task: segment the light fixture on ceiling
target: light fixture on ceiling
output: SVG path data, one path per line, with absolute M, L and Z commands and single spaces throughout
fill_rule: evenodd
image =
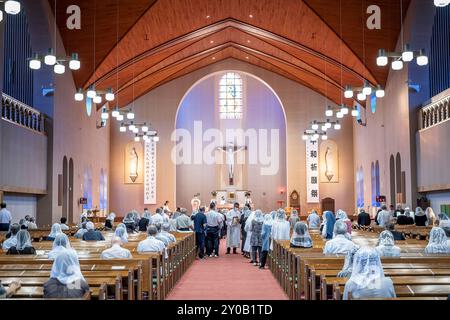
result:
M 56 56 L 53 48 L 49 48 L 45 56 L 40 55 L 37 53 L 33 53 L 32 57 L 28 59 L 29 61 L 29 68 L 33 70 L 37 70 L 41 69 L 43 63 L 49 66 L 53 66 L 54 73 L 59 74 L 64 74 L 66 70 L 66 63 L 68 62 L 69 69 L 75 71 L 81 69 L 81 63 L 78 57 L 78 53 L 74 53 L 69 57 L 58 57 Z
M 102 102 L 102 97 L 99 95 L 98 95 L 93 98 L 93 102 L 96 104 L 101 104 Z
M 333 115 L 333 108 L 332 110 L 331 106 L 328 106 L 326 111 L 325 113 L 326 117 L 332 117 Z
M 368 82 L 366 80 L 363 88 L 362 91 L 362 92 L 364 95 L 369 96 L 372 94 L 372 88 Z
M 349 108 L 346 106 L 344 104 L 340 110 L 340 112 L 344 115 L 350 114 L 349 113 Z
M 319 123 L 318 125 L 317 121 L 314 120 L 311 126 L 312 130 L 318 130 L 319 128 Z
M 385 92 L 382 86 L 380 85 L 379 84 L 376 90 L 376 97 L 379 98 L 383 98 L 385 96 Z
M 249 14 L 249 18 L 253 18 L 253 15 L 251 14 Z
M 390 57 L 392 59 L 391 66 L 394 71 L 403 70 L 404 62 L 408 63 L 412 61 L 416 58 L 416 61 L 419 66 L 426 66 L 428 63 L 428 58 L 425 53 L 425 49 L 415 50 L 417 51 L 412 50 L 410 44 L 405 44 L 402 52 L 388 52 L 384 49 L 380 49 L 378 54 L 377 61 L 377 65 L 381 67 L 388 65 Z
M 57 63 L 54 66 L 54 73 L 58 74 L 60 75 L 65 73 L 65 66 L 63 64 Z
M 117 118 L 120 114 L 120 112 L 118 108 L 116 107 L 111 113 L 111 115 L 112 117 L 117 119 Z
M 4 9 L 7 14 L 16 15 L 20 13 L 21 9 L 21 3 L 18 1 L 13 1 L 9 0 L 4 2 Z
M 89 86 L 88 90 L 86 91 L 85 91 L 81 88 L 80 87 L 76 93 L 75 93 L 74 97 L 76 101 L 83 101 L 85 97 L 85 96 L 90 99 L 92 99 L 94 103 L 98 104 L 102 103 L 103 99 L 103 95 L 104 97 L 105 101 L 110 102 L 115 100 L 115 95 L 113 92 L 112 88 L 110 88 L 106 90 L 98 90 L 93 86 Z M 55 69 L 56 67 L 58 65 L 55 65 Z
M 357 94 L 357 99 L 360 101 L 364 101 L 368 98 L 364 95 L 365 94 L 361 92 Z
M 337 122 L 334 124 L 334 129 L 336 130 L 340 130 L 341 128 L 341 123 L 340 125 L 339 121 L 335 121 Z
M 359 101 L 366 101 L 368 97 L 372 95 L 374 91 L 375 93 L 377 98 L 381 98 L 385 97 L 384 90 L 380 85 L 374 86 L 370 84 L 367 80 L 364 80 L 364 83 L 363 87 L 357 87 L 353 88 L 350 86 L 345 86 L 344 96 L 349 99 L 353 97 L 356 91 L 356 99 Z
M 40 61 L 39 56 L 38 54 L 34 54 L 32 58 L 30 59 L 29 63 L 29 67 L 33 70 L 39 70 L 41 68 L 42 64 L 41 59 Z
M 135 118 L 135 114 L 130 110 L 126 115 L 127 119 L 132 120 Z
M 434 5 L 437 7 L 444 7 L 450 4 L 450 0 L 434 0 Z
M 84 92 L 81 88 L 79 89 L 78 89 L 77 94 L 76 92 L 74 97 L 76 101 L 83 101 L 84 99 Z
M 358 117 L 359 115 L 359 111 L 356 106 L 355 106 L 352 111 L 351 113 L 352 117 Z

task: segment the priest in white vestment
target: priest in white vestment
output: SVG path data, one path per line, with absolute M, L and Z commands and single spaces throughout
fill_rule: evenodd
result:
M 239 210 L 239 203 L 235 203 L 233 209 L 229 211 L 226 215 L 227 233 L 227 240 L 226 238 L 227 246 L 227 254 L 230 254 L 232 247 L 233 249 L 233 254 L 237 254 L 237 249 L 240 245 L 241 235 L 241 230 L 240 219 L 241 213 Z

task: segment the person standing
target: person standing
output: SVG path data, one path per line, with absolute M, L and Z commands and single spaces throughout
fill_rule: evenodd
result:
M 241 232 L 242 236 L 241 253 L 242 255 L 246 255 L 247 254 L 245 250 L 244 249 L 246 241 L 247 233 L 246 229 L 245 231 L 246 222 L 249 217 L 251 213 L 250 209 L 246 206 L 245 206 L 243 210 L 243 212 L 240 218 Z
M 11 212 L 6 209 L 7 206 L 6 203 L 1 203 L 0 206 L 0 231 L 9 231 L 10 226 L 12 218 Z
M 196 243 L 198 258 L 200 259 L 204 259 L 205 251 L 205 239 L 207 222 L 207 218 L 205 214 L 205 208 L 203 205 L 196 214 L 191 217 L 193 221 L 194 225 L 194 229 L 196 237 Z
M 308 217 L 307 219 L 308 225 L 310 229 L 318 229 L 320 228 L 321 220 L 320 216 L 317 214 L 316 210 L 312 210 L 312 211 Z
M 214 252 L 214 257 L 219 257 L 219 232 L 223 225 L 223 216 L 215 210 L 216 208 L 215 204 L 211 202 L 210 206 L 210 210 L 206 216 L 207 220 L 206 239 L 206 252 L 209 257 L 213 257 L 213 250 Z
M 176 220 L 177 231 L 182 232 L 186 232 L 191 231 L 192 227 L 192 223 L 191 219 L 187 214 L 187 210 L 183 208 L 181 210 L 181 214 Z
M 292 229 L 293 229 L 296 223 L 300 221 L 300 219 L 298 215 L 298 211 L 295 209 L 293 209 L 289 219 L 290 227 Z
M 391 212 L 387 210 L 387 206 L 385 205 L 384 204 L 381 208 L 382 210 L 378 215 L 378 216 L 377 220 L 380 227 L 386 228 L 386 227 L 392 220 L 392 216 Z
M 358 225 L 361 226 L 370 226 L 371 222 L 370 215 L 366 212 L 365 212 L 364 208 L 361 208 L 358 217 Z
M 271 232 L 271 237 L 272 241 L 270 249 L 273 250 L 273 241 L 278 240 L 289 240 L 290 238 L 290 225 L 288 221 L 286 219 L 286 215 L 284 210 L 283 209 L 279 209 L 276 215 L 277 215 L 276 219 L 273 224 Z
M 267 259 L 268 254 L 270 247 L 270 237 L 272 228 L 273 220 L 271 214 L 266 214 L 264 217 L 264 222 L 262 230 L 262 250 L 260 258 L 260 265 L 259 269 L 264 269 Z
M 239 203 L 235 203 L 233 209 L 228 212 L 226 217 L 227 231 L 226 244 L 227 242 L 227 254 L 230 254 L 232 247 L 233 249 L 233 254 L 237 254 L 237 249 L 240 245 L 241 234 L 240 223 L 240 218 Z
M 252 221 L 250 226 L 251 236 L 250 242 L 252 251 L 251 250 L 252 254 L 251 261 L 255 267 L 259 265 L 258 260 L 260 260 L 262 248 L 262 230 L 264 219 L 261 210 L 255 210 L 255 217 Z

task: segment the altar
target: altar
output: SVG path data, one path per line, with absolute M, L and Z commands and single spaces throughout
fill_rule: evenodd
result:
M 216 195 L 217 196 L 211 200 L 216 200 L 216 205 L 217 209 L 232 209 L 234 205 L 235 202 L 239 203 L 241 207 L 245 204 L 246 200 L 246 194 L 250 191 L 246 190 L 237 190 L 233 188 L 229 188 L 228 190 L 219 190 L 215 191 Z

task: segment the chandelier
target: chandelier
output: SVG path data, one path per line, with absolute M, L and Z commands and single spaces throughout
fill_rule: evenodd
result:
M 306 141 L 309 139 L 311 139 L 311 141 L 318 141 L 320 137 L 323 140 L 328 140 L 328 138 L 327 133 L 322 131 L 316 130 L 306 130 L 302 136 L 302 140 Z
M 392 58 L 391 66 L 394 71 L 402 70 L 404 66 L 404 62 L 408 63 L 416 59 L 416 63 L 420 66 L 424 66 L 428 65 L 428 58 L 425 53 L 425 49 L 421 49 L 417 51 L 412 50 L 409 44 L 405 44 L 404 47 L 403 52 L 388 52 L 384 49 L 380 49 L 378 55 L 376 62 L 378 66 L 382 67 L 388 65 L 389 61 L 389 58 Z
M 93 102 L 97 104 L 101 104 L 103 100 L 103 99 L 102 95 L 106 101 L 110 102 L 115 100 L 115 95 L 113 92 L 112 88 L 110 88 L 106 90 L 96 90 L 95 86 L 90 86 L 87 91 L 86 91 L 81 88 L 80 87 L 76 93 L 75 93 L 74 97 L 76 101 L 83 101 L 86 95 L 86 97 L 93 100 Z M 111 116 L 115 117 L 114 115 Z
M 331 117 L 336 114 L 336 118 L 341 119 L 346 115 L 351 114 L 351 116 L 354 117 L 358 117 L 359 115 L 359 111 L 356 106 L 352 109 L 351 108 L 351 113 L 350 112 L 350 108 L 347 106 L 343 104 L 338 108 L 333 108 L 330 106 L 328 106 L 326 111 L 325 112 L 325 116 L 327 117 Z M 327 123 L 331 122 L 329 121 L 331 120 L 327 119 Z
M 29 65 L 30 69 L 34 70 L 38 70 L 42 68 L 42 63 L 49 66 L 53 66 L 54 73 L 59 74 L 64 74 L 66 70 L 65 62 L 66 63 L 68 62 L 69 69 L 74 70 L 80 70 L 81 64 L 77 53 L 72 53 L 71 57 L 57 57 L 54 52 L 54 48 L 49 48 L 46 55 L 40 55 L 35 52 L 29 60 Z
M 128 131 L 133 133 L 135 134 L 134 141 L 139 142 L 141 138 L 145 141 L 153 140 L 154 142 L 158 142 L 159 138 L 156 130 L 152 129 L 150 125 L 149 125 L 145 122 L 142 124 L 137 124 L 133 122 L 135 121 L 131 121 L 128 123 L 121 123 L 120 128 L 120 132 L 124 133 Z
M 350 85 L 345 86 L 344 97 L 348 99 L 350 99 L 354 97 L 356 92 L 356 96 L 359 101 L 366 101 L 367 97 L 372 95 L 374 91 L 377 98 L 382 98 L 386 95 L 385 94 L 384 88 L 380 85 L 376 86 L 376 87 L 371 85 L 366 79 L 364 82 L 364 86 L 362 87 L 356 87 L 348 86 Z
M 21 3 L 18 1 L 12 1 L 10 0 L 6 1 L 2 1 L 0 0 L 0 2 L 4 2 L 4 9 L 7 14 L 16 15 L 20 13 L 21 9 Z M 0 22 L 3 21 L 3 11 L 0 10 Z

